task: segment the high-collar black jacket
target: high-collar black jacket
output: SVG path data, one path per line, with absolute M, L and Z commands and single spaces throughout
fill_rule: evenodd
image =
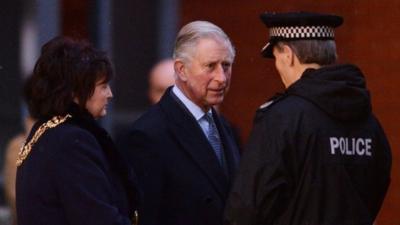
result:
M 214 111 L 213 116 L 220 134 L 224 150 L 227 168 L 227 175 L 222 169 L 212 148 L 196 120 L 172 93 L 170 88 L 166 92 L 158 104 L 154 105 L 140 118 L 134 124 L 125 140 L 124 148 L 132 165 L 137 173 L 139 183 L 143 192 L 143 207 L 139 212 L 141 225 L 221 225 L 223 210 L 233 176 L 238 165 L 239 157 L 239 152 L 232 135 L 231 130 Z
M 391 153 L 387 139 L 378 121 L 371 112 L 370 98 L 362 73 L 357 67 L 350 65 L 334 65 L 315 70 L 309 69 L 304 72 L 301 78 L 290 86 L 284 94 L 261 106 L 257 112 L 252 133 L 227 204 L 226 213 L 227 224 L 244 225 L 371 225 L 378 214 L 390 181 Z
M 47 129 L 34 145 L 29 155 L 17 169 L 16 192 L 17 215 L 18 225 L 132 225 L 131 219 L 138 202 L 134 173 L 125 164 L 114 146 L 113 142 L 105 130 L 101 128 L 87 111 L 79 110 L 78 106 L 72 105 L 69 113 L 73 116 L 54 128 Z M 35 124 L 28 139 L 32 138 L 32 135 L 45 120 L 41 120 Z

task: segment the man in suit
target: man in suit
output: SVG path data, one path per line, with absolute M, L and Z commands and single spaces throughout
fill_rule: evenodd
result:
M 175 85 L 169 88 L 158 103 L 153 106 L 136 121 L 130 130 L 125 145 L 125 151 L 131 164 L 136 170 L 143 193 L 143 202 L 139 215 L 139 223 L 143 225 L 221 225 L 223 210 L 225 203 L 239 159 L 239 152 L 232 135 L 232 131 L 218 115 L 212 106 L 222 103 L 230 84 L 232 64 L 235 56 L 235 52 L 230 40 L 224 32 L 214 24 L 204 21 L 195 21 L 184 26 L 178 34 L 173 54 L 175 75 Z

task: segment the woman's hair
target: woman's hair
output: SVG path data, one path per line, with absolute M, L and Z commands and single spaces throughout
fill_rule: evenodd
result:
M 24 96 L 27 103 L 30 114 L 37 119 L 51 117 L 57 115 L 65 115 L 76 98 L 80 107 L 85 108 L 86 102 L 94 93 L 96 82 L 101 81 L 105 83 L 109 82 L 113 76 L 113 71 L 111 62 L 105 53 L 96 49 L 88 43 L 82 41 L 78 41 L 65 37 L 56 37 L 48 42 L 42 47 L 40 56 L 34 67 L 33 73 L 27 80 L 24 87 Z

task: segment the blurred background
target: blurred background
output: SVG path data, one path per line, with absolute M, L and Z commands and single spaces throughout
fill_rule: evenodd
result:
M 400 146 L 400 54 L 400 1 L 394 0 L 255 0 L 248 1 L 239 0 L 89 0 L 1 0 L 0 9 L 0 99 L 0 166 L 4 168 L 5 150 L 10 139 L 22 131 L 26 110 L 21 98 L 21 87 L 25 78 L 30 74 L 40 51 L 40 46 L 56 35 L 64 35 L 85 39 L 109 53 L 115 65 L 116 77 L 112 83 L 114 97 L 108 116 L 101 122 L 115 137 L 148 108 L 149 102 L 147 96 L 147 76 L 152 66 L 160 60 L 171 56 L 175 36 L 181 26 L 193 20 L 208 20 L 220 26 L 232 40 L 237 52 L 230 91 L 222 107 L 222 112 L 239 129 L 242 142 L 246 143 L 251 128 L 253 116 L 257 108 L 276 92 L 283 91 L 283 86 L 275 69 L 273 61 L 263 59 L 260 55 L 260 50 L 267 40 L 267 31 L 259 19 L 260 12 L 269 11 L 311 11 L 337 14 L 344 17 L 344 25 L 337 29 L 336 36 L 340 63 L 354 63 L 361 67 L 367 78 L 367 84 L 372 94 L 373 110 L 382 123 L 391 144 L 393 155 L 392 182 L 377 222 L 378 225 L 400 225 L 400 155 L 398 150 Z M 10 211 L 3 194 L 0 194 L 0 224 L 9 224 Z M 0 176 L 0 187 L 3 187 L 4 176 Z

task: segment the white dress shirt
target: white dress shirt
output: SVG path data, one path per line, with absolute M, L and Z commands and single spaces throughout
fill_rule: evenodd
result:
M 209 125 L 208 121 L 204 118 L 205 112 L 197 105 L 184 95 L 184 94 L 175 84 L 172 89 L 173 94 L 177 95 L 176 96 L 184 105 L 193 116 L 196 120 L 202 129 L 202 130 L 206 136 L 207 137 L 209 126 Z M 211 108 L 207 113 L 212 113 L 212 112 Z

